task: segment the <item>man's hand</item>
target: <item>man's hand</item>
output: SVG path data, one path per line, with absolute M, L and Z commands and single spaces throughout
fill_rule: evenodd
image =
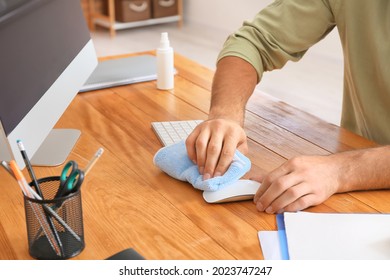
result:
M 270 213 L 280 213 L 286 211 L 298 211 L 321 203 L 335 193 L 339 191 L 340 181 L 339 172 L 344 168 L 340 168 L 338 160 L 331 156 L 302 156 L 293 158 L 271 172 L 263 178 L 257 177 L 252 179 L 263 182 L 255 196 L 254 201 L 258 210 Z
M 244 155 L 248 149 L 246 135 L 243 129 L 246 103 L 253 92 L 258 80 L 257 72 L 251 64 L 243 59 L 232 56 L 227 56 L 218 61 L 217 68 L 213 80 L 209 119 L 198 125 L 186 140 L 186 145 L 188 156 L 194 163 L 198 165 L 200 174 L 202 174 L 204 180 L 224 174 L 231 163 L 236 149 L 239 149 Z
M 254 177 L 253 179 L 262 182 L 262 184 L 255 196 L 254 201 L 258 210 L 270 213 L 278 213 L 286 211 L 299 211 L 311 206 L 317 205 L 323 202 L 333 194 L 357 190 L 382 189 L 386 189 L 390 188 L 390 146 L 384 146 L 382 147 L 372 148 L 338 153 L 327 156 L 300 156 L 291 159 L 265 176 Z
M 194 163 L 198 165 L 200 174 L 203 175 L 204 180 L 214 177 L 223 175 L 231 164 L 236 149 L 239 149 L 244 155 L 248 150 L 246 135 L 240 124 L 234 121 L 219 119 L 212 119 L 199 124 L 189 136 L 186 141 L 186 146 L 189 157 Z

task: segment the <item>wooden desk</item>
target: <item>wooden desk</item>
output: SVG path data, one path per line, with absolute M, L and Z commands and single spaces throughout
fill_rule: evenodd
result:
M 175 78 L 175 92 L 157 90 L 155 81 L 78 94 L 56 126 L 81 129 L 82 135 L 69 158 L 76 160 L 82 168 L 100 146 L 106 150 L 86 179 L 82 189 L 86 249 L 74 259 L 103 259 L 125 248 L 133 247 L 147 259 L 263 259 L 257 235 L 258 230 L 276 230 L 275 216 L 258 212 L 251 201 L 214 205 L 205 203 L 200 192 L 187 183 L 178 181 L 163 173 L 152 164 L 152 158 L 161 146 L 151 128 L 151 121 L 206 119 L 209 106 L 211 84 L 213 72 L 177 54 L 174 61 L 178 72 Z M 259 171 L 269 171 L 295 155 L 306 154 L 327 154 L 357 148 L 373 146 L 373 143 L 336 126 L 328 124 L 314 117 L 257 92 L 250 100 L 246 120 L 246 129 L 249 138 L 250 152 L 253 168 L 247 177 Z M 4 170 L 0 168 L 0 259 L 30 259 L 28 252 L 25 220 L 22 197 L 18 186 Z M 390 212 L 390 191 L 371 191 L 334 195 L 323 204 L 306 210 L 316 212 Z M 37 177 L 58 174 L 62 166 L 54 168 L 36 168 Z

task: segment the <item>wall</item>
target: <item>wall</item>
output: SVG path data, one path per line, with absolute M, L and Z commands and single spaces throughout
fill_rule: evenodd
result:
M 193 0 L 183 0 L 184 20 L 191 23 L 209 26 L 216 29 L 230 33 L 240 27 L 244 20 L 249 20 L 253 18 L 257 12 L 274 1 L 272 0 Z M 342 59 L 341 49 L 338 35 L 336 29 L 322 41 L 311 49 L 311 52 L 315 52 L 333 59 Z
M 287 63 L 283 69 L 265 73 L 263 79 L 257 88 L 270 94 L 297 107 L 316 115 L 323 119 L 332 123 L 339 124 L 341 111 L 343 71 L 343 62 L 342 51 L 338 35 L 337 30 L 333 30 L 326 38 L 312 47 L 298 63 Z M 184 21 L 193 24 L 202 25 L 217 30 L 223 33 L 229 34 L 241 26 L 244 20 L 253 18 L 256 12 L 274 1 L 270 0 L 183 0 L 184 5 Z
M 256 13 L 258 11 L 273 1 L 271 0 L 183 0 L 184 5 L 184 17 L 186 21 L 201 24 L 206 24 L 219 29 L 223 29 L 231 31 L 237 29 L 237 27 L 241 26 L 242 22 L 247 19 L 252 19 Z

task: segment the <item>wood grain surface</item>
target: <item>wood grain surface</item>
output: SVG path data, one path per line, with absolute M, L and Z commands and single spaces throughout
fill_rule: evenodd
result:
M 218 204 L 208 204 L 203 200 L 201 191 L 195 189 L 187 183 L 176 180 L 163 173 L 153 165 L 153 156 L 162 147 L 151 127 L 151 121 L 161 121 L 195 119 L 206 119 L 210 101 L 210 92 L 213 75 L 212 71 L 176 53 L 175 66 L 178 72 L 175 78 L 175 89 L 171 91 L 157 91 L 155 81 L 81 93 L 75 98 L 55 127 L 80 129 L 82 134 L 69 158 L 77 161 L 83 168 L 99 147 L 103 147 L 106 151 L 85 179 L 82 188 L 83 215 L 86 247 L 75 259 L 103 259 L 131 246 L 147 259 L 263 259 L 257 234 L 259 230 L 276 230 L 275 216 L 258 212 L 252 201 Z M 304 154 L 324 155 L 359 148 L 375 146 L 372 142 L 336 126 L 330 124 L 257 91 L 251 98 L 247 108 L 245 127 L 249 140 L 250 152 L 247 156 L 251 159 L 253 167 L 246 177 L 261 172 L 269 172 L 293 156 Z M 28 250 L 25 218 L 22 194 L 17 184 L 4 170 L 0 168 L 0 259 L 31 259 Z M 314 212 L 362 212 L 366 213 L 389 212 L 390 193 L 386 191 L 369 191 L 334 195 L 322 204 L 306 210 Z M 38 178 L 58 174 L 63 166 L 35 168 Z M 151 51 L 137 54 L 155 54 Z

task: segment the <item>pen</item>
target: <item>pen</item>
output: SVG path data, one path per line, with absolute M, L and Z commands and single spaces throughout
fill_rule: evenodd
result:
M 47 217 L 46 217 L 37 204 L 31 203 L 31 201 L 28 201 L 34 213 L 50 244 L 58 256 L 62 256 L 62 252 L 61 243 L 59 237 L 55 236 L 56 232 L 53 224 L 51 220 Z M 20 170 L 17 164 L 14 160 L 10 160 L 10 167 L 15 176 L 17 181 L 25 196 L 31 198 L 35 199 L 32 188 L 28 184 L 24 176 Z M 50 226 L 48 223 L 49 220 Z
M 6 161 L 2 161 L 1 164 L 4 168 L 10 175 L 16 179 L 15 176 L 9 166 L 7 162 Z
M 11 160 L 9 164 L 10 168 L 13 173 L 23 192 L 25 196 L 29 197 L 30 198 L 34 198 L 32 192 L 31 193 L 31 188 L 28 184 L 24 176 L 20 170 L 17 164 L 14 160 Z
M 38 193 L 42 198 L 43 196 L 41 191 L 37 180 L 31 164 L 29 159 L 27 155 L 27 153 L 21 140 L 17 140 L 17 144 L 22 156 L 31 179 Z
M 84 176 L 86 176 L 88 172 L 89 172 L 100 157 L 104 151 L 104 149 L 103 148 L 99 148 L 84 170 Z

